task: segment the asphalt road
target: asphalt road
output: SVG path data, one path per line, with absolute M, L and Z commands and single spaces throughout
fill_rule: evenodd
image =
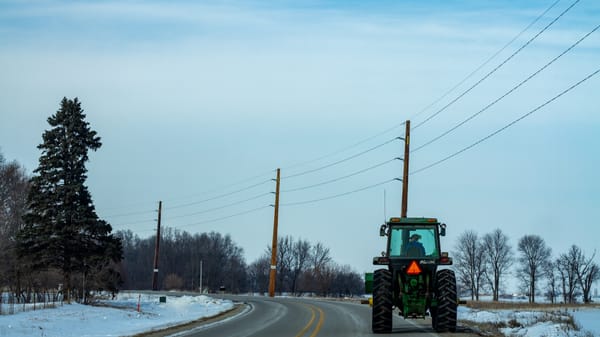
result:
M 183 335 L 187 336 L 210 337 L 337 337 L 380 336 L 371 333 L 371 309 L 368 305 L 342 302 L 289 298 L 278 298 L 239 296 L 223 296 L 223 298 L 247 304 L 246 309 L 234 317 L 195 328 Z M 430 319 L 405 320 L 395 314 L 393 334 L 401 334 L 406 337 L 419 336 L 452 336 L 456 337 L 477 336 L 465 328 L 459 326 L 457 333 L 450 333 L 438 334 L 433 331 Z

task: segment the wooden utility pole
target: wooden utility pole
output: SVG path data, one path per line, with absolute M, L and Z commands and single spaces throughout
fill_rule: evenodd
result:
M 276 266 L 277 264 L 277 249 L 278 233 L 277 235 L 278 227 L 278 215 L 279 201 L 280 179 L 280 168 L 277 169 L 276 188 L 275 196 L 274 213 L 273 238 L 272 239 L 272 250 L 270 270 L 269 287 L 269 297 L 274 297 L 275 293 Z
M 403 168 L 402 191 L 402 200 L 401 213 L 401 217 L 407 217 L 408 180 L 409 163 L 409 159 L 410 131 L 410 120 L 407 120 L 405 124 L 406 124 L 405 138 L 405 148 L 403 162 L 404 166 Z
M 155 248 L 154 264 L 153 273 L 152 284 L 152 288 L 154 291 L 158 290 L 158 268 L 159 252 L 160 236 L 161 214 L 162 205 L 162 201 L 159 201 L 158 215 L 157 226 L 157 230 Z
M 203 292 L 202 293 L 203 277 L 203 260 L 201 260 L 200 263 L 200 285 L 199 287 L 201 295 Z

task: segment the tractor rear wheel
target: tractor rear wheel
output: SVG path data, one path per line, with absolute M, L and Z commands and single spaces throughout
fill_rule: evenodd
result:
M 432 313 L 432 324 L 434 329 L 438 332 L 443 332 L 448 331 L 455 332 L 456 330 L 457 312 L 457 303 L 456 280 L 454 271 L 446 269 L 442 270 L 438 270 L 436 277 L 437 281 L 436 288 L 437 306 Z
M 386 269 L 379 269 L 374 272 L 373 287 L 373 298 L 372 321 L 372 331 L 375 333 L 390 333 L 392 329 L 392 309 L 393 305 L 392 300 L 392 275 L 390 271 Z

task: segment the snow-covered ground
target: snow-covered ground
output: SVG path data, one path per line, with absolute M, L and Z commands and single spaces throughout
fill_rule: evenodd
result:
M 13 315 L 0 315 L 0 337 L 43 336 L 51 337 L 74 336 L 126 336 L 152 330 L 164 328 L 193 321 L 203 317 L 209 317 L 233 308 L 233 302 L 224 300 L 216 299 L 205 296 L 185 296 L 181 297 L 167 296 L 166 303 L 159 303 L 159 295 L 118 294 L 115 300 L 105 301 L 105 304 L 116 307 L 106 307 L 88 306 L 77 304 L 65 304 L 54 309 L 49 309 L 23 312 Z M 137 312 L 138 298 L 140 298 L 140 312 Z
M 569 309 L 541 311 L 507 310 L 478 310 L 460 306 L 458 314 L 458 319 L 464 321 L 476 322 L 481 324 L 486 323 L 490 323 L 498 327 L 504 326 L 500 330 L 505 336 L 552 337 L 583 337 L 600 336 L 600 308 L 595 308 Z M 572 317 L 574 322 L 577 327 L 572 326 L 570 317 Z

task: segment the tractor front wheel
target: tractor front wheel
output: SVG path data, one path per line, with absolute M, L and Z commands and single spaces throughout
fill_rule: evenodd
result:
M 386 269 L 379 269 L 374 272 L 373 287 L 373 298 L 372 321 L 372 331 L 375 333 L 390 333 L 392 329 L 392 309 L 393 305 L 392 300 L 392 275 L 390 271 Z
M 448 331 L 455 332 L 456 330 L 457 312 L 457 301 L 456 280 L 454 271 L 446 269 L 437 271 L 436 280 L 437 278 L 436 287 L 437 307 L 433 309 L 432 316 L 432 324 L 434 329 L 438 332 L 443 332 Z

